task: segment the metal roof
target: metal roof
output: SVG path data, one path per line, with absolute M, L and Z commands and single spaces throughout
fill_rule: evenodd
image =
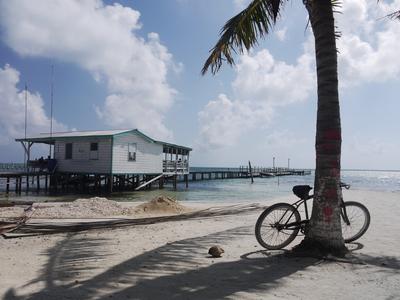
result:
M 191 151 L 192 149 L 188 147 L 183 146 L 155 140 L 144 134 L 137 129 L 120 129 L 118 130 L 107 130 L 85 131 L 80 131 L 58 132 L 53 132 L 50 136 L 50 133 L 42 133 L 38 135 L 24 138 L 19 138 L 14 140 L 21 142 L 35 142 L 40 143 L 53 144 L 56 139 L 67 138 L 73 138 L 96 137 L 110 137 L 121 134 L 126 133 L 132 132 L 137 134 L 150 142 L 161 144 L 167 146 L 181 148 Z

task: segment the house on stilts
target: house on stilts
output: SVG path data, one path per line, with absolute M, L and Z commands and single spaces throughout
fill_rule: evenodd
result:
M 189 172 L 189 155 L 192 148 L 156 140 L 144 134 L 137 129 L 129 130 L 81 131 L 60 132 L 16 139 L 22 144 L 28 158 L 27 165 L 31 168 L 48 168 L 51 172 L 50 186 L 56 189 L 76 187 L 84 189 L 95 189 L 107 191 L 137 189 L 143 188 L 157 182 L 161 188 L 166 180 L 172 180 L 175 188 L 176 186 L 177 176 L 183 176 L 187 185 L 187 179 Z M 50 144 L 51 156 L 47 159 L 31 160 L 31 149 L 34 144 Z

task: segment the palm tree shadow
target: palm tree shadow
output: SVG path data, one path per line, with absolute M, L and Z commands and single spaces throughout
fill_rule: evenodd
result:
M 350 253 L 349 258 L 351 262 L 373 266 L 379 267 L 381 269 L 377 272 L 384 272 L 389 274 L 391 273 L 398 274 L 400 267 L 400 259 L 396 256 L 389 256 L 385 255 L 375 256 L 363 253 L 357 253 L 357 251 L 364 248 L 364 245 L 358 242 L 353 242 L 349 244 Z
M 133 257 L 84 280 L 78 280 L 70 273 L 76 271 L 75 265 L 81 263 L 79 268 L 84 269 L 97 259 L 106 259 L 109 254 L 104 252 L 102 245 L 108 241 L 94 239 L 74 237 L 68 237 L 48 252 L 48 262 L 37 278 L 29 284 L 44 282 L 44 288 L 37 292 L 21 297 L 16 296 L 18 291 L 10 288 L 3 299 L 107 299 L 111 297 L 118 299 L 222 299 L 246 292 L 265 295 L 269 291 L 281 285 L 285 278 L 312 265 L 320 264 L 324 260 L 307 257 L 288 257 L 286 251 L 255 251 L 243 254 L 235 260 L 229 259 L 209 259 L 206 254 L 207 246 L 217 243 L 233 248 L 250 236 L 253 238 L 253 227 L 245 226 L 223 231 L 203 236 L 181 240 L 161 246 L 155 249 Z M 378 265 L 382 257 L 374 257 L 356 253 L 355 257 L 367 264 Z M 399 262 L 397 257 L 390 261 L 389 271 L 398 272 Z M 71 249 L 75 249 L 76 255 L 69 253 Z M 55 263 L 63 260 L 66 263 Z M 79 249 L 83 247 L 83 255 Z M 63 256 L 69 255 L 70 260 Z M 355 246 L 362 248 L 361 244 Z
M 66 259 L 61 256 L 69 254 L 69 249 L 74 248 L 76 253 L 79 253 L 79 247 L 85 245 L 68 238 L 61 242 L 48 252 L 49 259 L 38 278 L 28 284 L 45 282 L 45 287 L 38 292 L 22 297 L 26 299 L 61 299 L 65 298 L 74 299 L 107 298 L 111 295 L 117 299 L 221 299 L 241 291 L 265 291 L 280 284 L 280 279 L 319 261 L 312 258 L 290 258 L 285 256 L 283 252 L 256 251 L 242 255 L 242 259 L 220 262 L 216 259 L 211 259 L 206 256 L 207 246 L 218 242 L 223 245 L 233 245 L 249 236 L 253 237 L 253 227 L 239 227 L 199 237 L 182 240 L 167 244 L 132 258 L 114 266 L 86 280 L 76 282 L 75 277 L 71 275 L 71 261 L 75 266 L 80 259 L 70 254 L 71 259 Z M 91 252 L 87 251 L 81 266 L 85 266 L 85 260 L 90 261 L 106 257 L 108 253 L 99 253 L 101 241 L 94 240 L 88 245 L 98 243 L 99 247 L 91 247 Z M 9 289 L 4 299 L 20 299 L 17 295 L 18 290 Z M 67 263 L 55 265 L 55 262 L 61 260 Z

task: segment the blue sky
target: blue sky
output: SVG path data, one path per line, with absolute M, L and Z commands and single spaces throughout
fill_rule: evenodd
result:
M 272 165 L 272 157 L 276 157 L 277 165 L 286 166 L 289 157 L 292 167 L 314 167 L 314 146 L 316 111 L 316 90 L 313 41 L 301 1 L 288 2 L 277 25 L 268 37 L 249 53 L 237 57 L 234 69 L 225 65 L 217 75 L 200 76 L 200 72 L 209 50 L 217 40 L 219 31 L 225 21 L 245 6 L 248 1 L 242 0 L 197 1 L 191 0 L 104 1 L 98 0 L 76 1 L 51 0 L 29 1 L 0 1 L 0 162 L 22 161 L 23 156 L 22 147 L 12 140 L 23 135 L 24 83 L 28 84 L 28 134 L 49 131 L 51 66 L 55 67 L 54 86 L 54 124 L 58 131 L 121 128 L 138 128 L 152 137 L 194 147 L 190 162 L 196 166 L 239 166 L 250 160 L 256 165 Z M 400 169 L 399 147 L 400 143 L 399 100 L 400 62 L 397 57 L 400 50 L 400 23 L 380 18 L 400 6 L 400 1 L 385 1 L 377 5 L 375 1 L 349 0 L 343 4 L 342 13 L 337 15 L 337 25 L 342 34 L 338 41 L 340 90 L 343 135 L 342 168 L 377 169 Z

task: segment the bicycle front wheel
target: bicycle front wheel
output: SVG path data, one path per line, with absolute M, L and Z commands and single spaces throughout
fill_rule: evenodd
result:
M 341 212 L 342 216 L 341 222 L 342 232 L 345 243 L 349 243 L 358 239 L 366 232 L 370 224 L 370 214 L 368 210 L 365 206 L 360 203 L 352 201 L 344 202 L 344 206 L 346 213 L 349 224 L 348 222 L 347 224 L 343 209 L 343 207 Z
M 300 214 L 296 208 L 289 204 L 285 203 L 278 203 L 269 207 L 261 214 L 256 223 L 255 230 L 256 238 L 260 245 L 269 250 L 275 250 L 283 248 L 293 241 L 299 231 Z

